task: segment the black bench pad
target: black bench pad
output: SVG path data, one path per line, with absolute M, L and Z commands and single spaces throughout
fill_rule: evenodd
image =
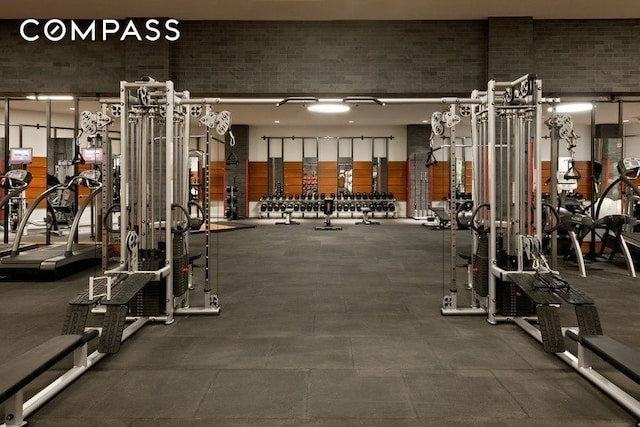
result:
M 98 334 L 96 330 L 84 335 L 64 335 L 56 336 L 22 354 L 16 358 L 10 361 L 0 365 L 0 403 L 5 401 L 64 358 L 74 350 L 93 338 Z
M 134 273 L 127 276 L 115 286 L 110 300 L 103 300 L 102 305 L 121 305 L 126 304 L 142 289 L 157 276 L 153 273 Z
M 633 349 L 605 335 L 601 335 L 579 336 L 569 330 L 566 335 L 579 342 L 585 347 L 634 381 L 640 384 L 640 353 Z
M 560 304 L 563 301 L 552 292 L 549 289 L 537 288 L 536 285 L 537 280 L 534 274 L 520 273 L 511 273 L 506 276 L 507 280 L 513 283 L 530 297 L 537 305 Z

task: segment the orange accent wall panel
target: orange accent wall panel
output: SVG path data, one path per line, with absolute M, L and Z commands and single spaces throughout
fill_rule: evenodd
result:
M 47 157 L 33 157 L 31 165 L 27 165 L 27 169 L 32 175 L 32 180 L 26 191 L 26 195 L 27 203 L 31 203 L 42 193 L 47 189 Z M 45 205 L 44 201 L 41 206 L 42 207 L 46 206 Z
M 372 162 L 366 161 L 353 161 L 353 193 L 362 192 L 370 192 L 372 189 Z
M 300 194 L 302 193 L 302 186 L 303 166 L 302 162 L 284 162 L 283 166 L 284 178 L 284 190 L 285 194 L 291 195 Z
M 90 192 L 92 191 L 82 185 L 79 189 L 79 197 L 83 198 L 89 196 Z M 78 172 L 80 172 L 88 170 L 93 169 L 93 165 L 89 164 L 79 164 L 78 167 Z M 82 203 L 81 201 L 78 203 Z
M 448 199 L 450 191 L 450 161 L 438 161 L 437 165 L 431 167 L 431 201 L 434 202 Z
M 225 161 L 215 161 L 210 163 L 210 195 L 211 201 L 219 201 L 224 200 L 225 192 Z
M 575 169 L 581 174 L 581 178 L 578 182 L 578 189 L 575 191 L 583 195 L 586 200 L 592 200 L 592 165 L 590 161 L 575 161 Z M 543 161 L 541 171 L 543 187 L 543 192 L 549 192 L 551 184 L 547 183 L 551 175 L 550 172 L 550 161 Z
M 268 193 L 268 166 L 267 162 L 249 162 L 248 167 L 248 175 L 247 179 L 248 183 L 248 193 L 250 201 L 258 201 L 263 195 Z
M 466 161 L 464 167 L 464 177 L 465 191 L 470 193 L 472 190 L 473 175 L 472 170 L 472 162 L 470 161 Z
M 333 192 L 337 192 L 337 162 L 326 162 L 318 162 L 318 193 L 322 193 L 329 194 Z
M 388 191 L 393 193 L 396 200 L 407 201 L 407 162 L 401 161 L 397 161 L 393 162 L 389 161 L 387 167 L 388 180 L 387 185 Z

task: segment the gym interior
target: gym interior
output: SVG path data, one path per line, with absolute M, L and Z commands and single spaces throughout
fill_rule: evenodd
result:
M 5 425 L 60 426 L 423 426 L 516 425 L 635 426 L 640 420 L 640 320 L 636 304 L 640 301 L 640 87 L 639 82 L 640 6 L 619 2 L 538 2 L 534 4 L 366 0 L 263 1 L 199 0 L 180 5 L 162 1 L 87 5 L 71 1 L 48 9 L 21 3 L 0 5 L 0 162 L 0 322 L 0 408 Z

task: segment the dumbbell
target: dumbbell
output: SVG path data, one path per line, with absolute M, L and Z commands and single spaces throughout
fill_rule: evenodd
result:
M 356 205 L 356 209 L 357 211 L 361 211 L 362 207 L 360 203 L 357 203 Z
M 262 212 L 266 212 L 267 210 L 267 204 L 263 203 L 260 206 L 261 213 Z
M 295 200 L 299 200 L 300 198 L 299 194 L 296 194 L 294 197 Z
M 294 207 L 293 203 L 288 203 L 286 206 L 287 209 L 293 209 Z
M 313 205 L 313 211 L 319 211 L 320 207 L 320 203 L 319 202 L 315 202 Z
M 382 202 L 382 210 L 385 212 L 387 212 L 389 209 L 388 203 L 384 202 L 383 204 Z
M 362 198 L 362 194 L 360 192 L 356 192 L 355 195 L 355 199 L 357 200 L 361 200 Z
M 349 207 L 352 212 L 356 210 L 356 205 L 354 203 L 350 203 Z
M 320 199 L 323 200 L 324 200 L 326 196 L 325 197 L 325 193 L 320 193 Z
M 280 204 L 278 203 L 274 203 L 273 206 L 273 211 L 278 212 L 280 209 Z
M 387 196 L 389 200 L 393 200 L 394 198 L 394 194 L 391 192 L 389 192 L 388 191 Z
M 376 211 L 380 212 L 383 211 L 383 207 L 381 202 L 379 203 L 374 204 L 376 205 Z
M 330 197 L 331 199 L 335 199 L 336 197 L 336 193 L 332 193 L 334 192 L 330 193 Z
M 294 211 L 297 212 L 300 210 L 300 205 L 299 203 L 295 203 L 293 206 Z
M 304 203 L 300 203 L 300 207 L 299 208 L 301 212 L 305 212 L 306 210 L 306 204 Z
M 270 202 L 267 205 L 267 209 L 270 213 L 271 212 L 274 210 L 274 204 Z
M 307 211 L 311 212 L 312 210 L 313 212 L 313 208 L 314 204 L 311 202 L 310 202 L 308 203 L 307 204 Z
M 336 209 L 339 213 L 340 212 L 343 210 L 343 205 L 342 203 L 338 203 L 336 207 Z
M 390 203 L 388 207 L 389 211 L 391 212 L 395 211 L 395 204 L 391 203 Z

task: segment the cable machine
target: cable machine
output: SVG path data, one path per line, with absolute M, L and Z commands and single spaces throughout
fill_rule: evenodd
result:
M 160 82 L 148 78 L 137 82 L 121 82 L 119 99 L 101 100 L 104 112 L 110 107 L 111 114 L 120 118 L 121 135 L 120 144 L 120 161 L 119 206 L 111 203 L 103 217 L 106 231 L 101 236 L 109 241 L 108 234 L 119 234 L 120 254 L 117 267 L 106 270 L 101 276 L 90 278 L 89 289 L 70 303 L 69 313 L 64 328 L 65 333 L 77 333 L 84 330 L 89 310 L 105 314 L 97 353 L 113 353 L 119 351 L 120 343 L 150 320 L 171 324 L 177 314 L 217 314 L 220 310 L 218 296 L 213 293 L 210 280 L 210 173 L 211 141 L 215 139 L 211 129 L 223 136 L 230 130 L 231 114 L 225 111 L 217 113 L 210 109 L 215 100 L 189 98 L 189 91 L 175 92 L 172 81 Z M 189 183 L 189 135 L 191 118 L 197 118 L 206 128 L 204 160 L 204 208 L 199 209 L 201 215 L 195 218 L 190 216 Z M 189 230 L 201 227 L 205 222 L 205 263 L 204 302 L 200 307 L 190 306 Z M 113 213 L 120 210 L 119 229 L 114 229 Z M 126 320 L 133 321 L 125 330 Z

